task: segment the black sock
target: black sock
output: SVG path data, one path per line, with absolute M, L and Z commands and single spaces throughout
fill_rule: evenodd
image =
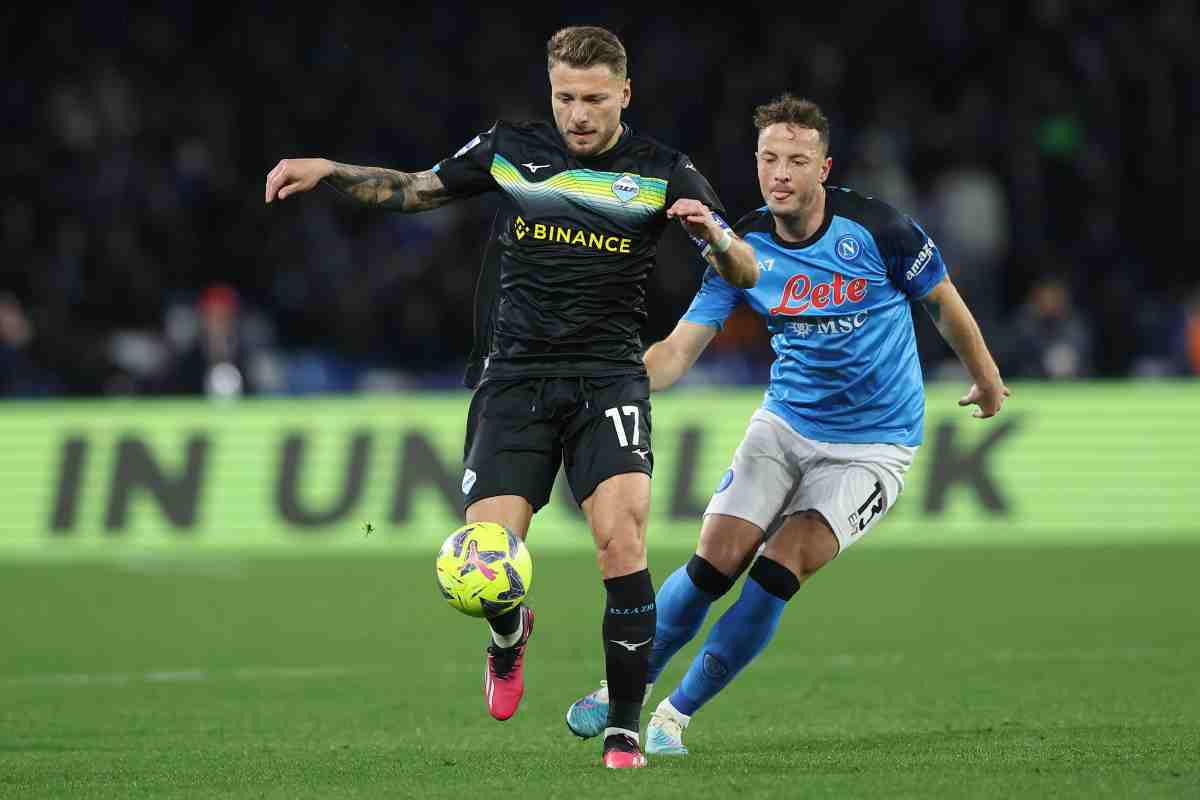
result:
M 493 618 L 488 618 L 488 624 L 495 633 L 502 636 L 508 636 L 515 633 L 520 623 L 520 604 L 518 606 Z
M 636 731 L 640 730 L 640 717 L 656 623 L 655 597 L 649 570 L 642 571 L 604 581 L 607 591 L 607 604 L 602 629 L 606 658 L 607 681 L 610 700 L 609 705 L 608 726 Z
M 800 581 L 792 571 L 767 556 L 759 556 L 750 569 L 750 577 L 757 581 L 767 592 L 786 602 L 794 596 L 800 587 Z

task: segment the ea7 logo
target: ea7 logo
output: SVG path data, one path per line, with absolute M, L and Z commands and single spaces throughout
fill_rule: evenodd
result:
M 771 271 L 774 265 L 775 258 L 766 258 L 758 261 L 758 265 L 761 271 Z

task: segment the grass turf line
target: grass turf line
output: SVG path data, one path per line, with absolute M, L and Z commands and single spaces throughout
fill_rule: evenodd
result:
M 682 760 L 657 759 L 636 775 L 599 770 L 599 743 L 574 740 L 563 725 L 565 706 L 603 677 L 598 631 L 604 595 L 590 553 L 534 555 L 537 631 L 529 649 L 527 698 L 516 718 L 500 724 L 487 717 L 479 687 L 486 636 L 483 626 L 444 607 L 434 585 L 432 557 L 249 560 L 219 569 L 146 570 L 101 563 L 0 565 L 0 797 L 426 797 L 460 791 L 542 797 L 602 797 L 617 783 L 654 797 L 725 796 L 739 791 L 755 797 L 938 796 L 1187 796 L 1200 791 L 1199 612 L 1190 587 L 1200 545 L 1182 543 L 1141 548 L 852 550 L 816 577 L 792 601 L 773 645 L 695 719 L 686 739 L 694 754 Z M 673 661 L 654 694 L 655 703 L 681 677 L 705 632 Z M 687 557 L 685 550 L 656 550 L 650 562 L 656 585 Z M 708 623 L 737 596 L 739 586 L 713 610 Z

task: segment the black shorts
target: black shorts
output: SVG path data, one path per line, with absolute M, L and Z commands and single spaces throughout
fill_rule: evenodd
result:
M 575 499 L 582 504 L 604 479 L 627 472 L 652 473 L 649 379 L 643 374 L 600 378 L 533 378 L 487 380 L 477 388 L 470 404 L 465 445 L 463 485 L 464 508 L 481 499 L 502 495 L 517 495 L 526 498 L 536 511 L 547 503 L 561 463 Z

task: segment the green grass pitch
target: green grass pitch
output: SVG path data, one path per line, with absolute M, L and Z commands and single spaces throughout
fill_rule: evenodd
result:
M 238 555 L 58 563 L 27 561 L 0 564 L 0 797 L 142 798 L 543 797 L 1193 797 L 1200 796 L 1200 608 L 1195 578 L 1200 549 L 1194 538 L 1138 547 L 1131 532 L 1129 546 L 1022 548 L 857 547 L 829 566 L 795 597 L 770 648 L 693 721 L 687 741 L 693 754 L 681 760 L 653 759 L 647 770 L 617 774 L 599 768 L 599 743 L 572 738 L 562 719 L 567 705 L 603 677 L 599 630 L 603 593 L 589 552 L 534 552 L 537 628 L 528 652 L 526 699 L 516 718 L 501 724 L 488 718 L 480 691 L 485 627 L 446 608 L 434 587 L 433 554 L 322 558 L 267 558 Z M 679 654 L 656 689 L 652 704 L 671 689 L 700 645 L 700 638 Z M 653 548 L 655 585 L 686 558 L 687 550 Z

